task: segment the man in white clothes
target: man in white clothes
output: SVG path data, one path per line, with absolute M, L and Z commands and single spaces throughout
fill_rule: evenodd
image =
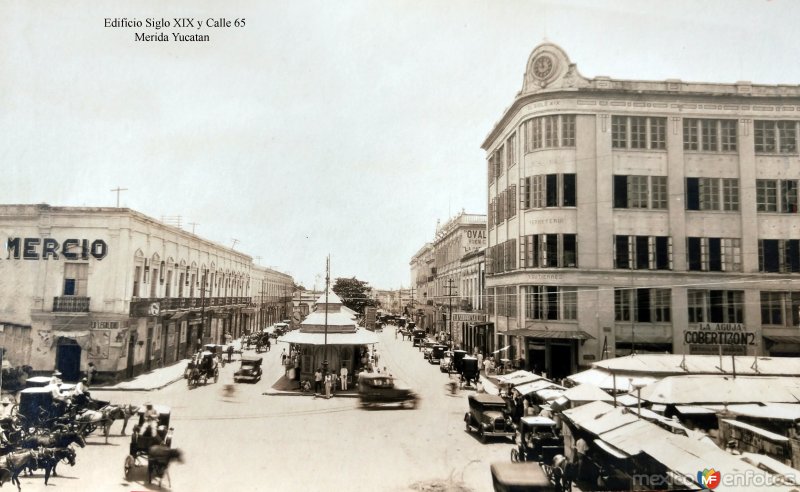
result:
M 340 370 L 340 375 L 341 387 L 342 391 L 347 390 L 347 385 L 348 371 L 347 366 L 343 365 Z

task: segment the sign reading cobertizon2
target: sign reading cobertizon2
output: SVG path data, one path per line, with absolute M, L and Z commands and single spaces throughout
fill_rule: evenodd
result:
M 108 246 L 106 242 L 100 239 L 96 239 L 91 242 L 87 239 L 66 239 L 61 242 L 53 238 L 8 238 L 6 243 L 7 255 L 6 260 L 47 260 L 51 259 L 58 260 L 62 258 L 68 260 L 87 260 L 91 258 L 102 260 L 108 253 Z

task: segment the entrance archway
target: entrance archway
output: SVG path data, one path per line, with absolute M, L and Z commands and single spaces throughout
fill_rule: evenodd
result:
M 56 367 L 62 374 L 62 379 L 66 381 L 78 381 L 80 374 L 81 346 L 73 338 L 60 337 L 58 341 L 56 355 Z

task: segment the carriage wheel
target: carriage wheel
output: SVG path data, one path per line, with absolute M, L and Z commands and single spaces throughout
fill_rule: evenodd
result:
M 124 475 L 126 479 L 130 479 L 131 473 L 134 466 L 135 461 L 133 457 L 134 456 L 129 455 L 125 458 L 124 465 Z

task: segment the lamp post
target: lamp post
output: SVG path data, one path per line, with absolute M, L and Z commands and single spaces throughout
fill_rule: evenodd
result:
M 631 382 L 631 387 L 632 387 L 637 390 L 637 418 L 641 419 L 641 390 L 645 385 L 644 383 L 640 382 Z

